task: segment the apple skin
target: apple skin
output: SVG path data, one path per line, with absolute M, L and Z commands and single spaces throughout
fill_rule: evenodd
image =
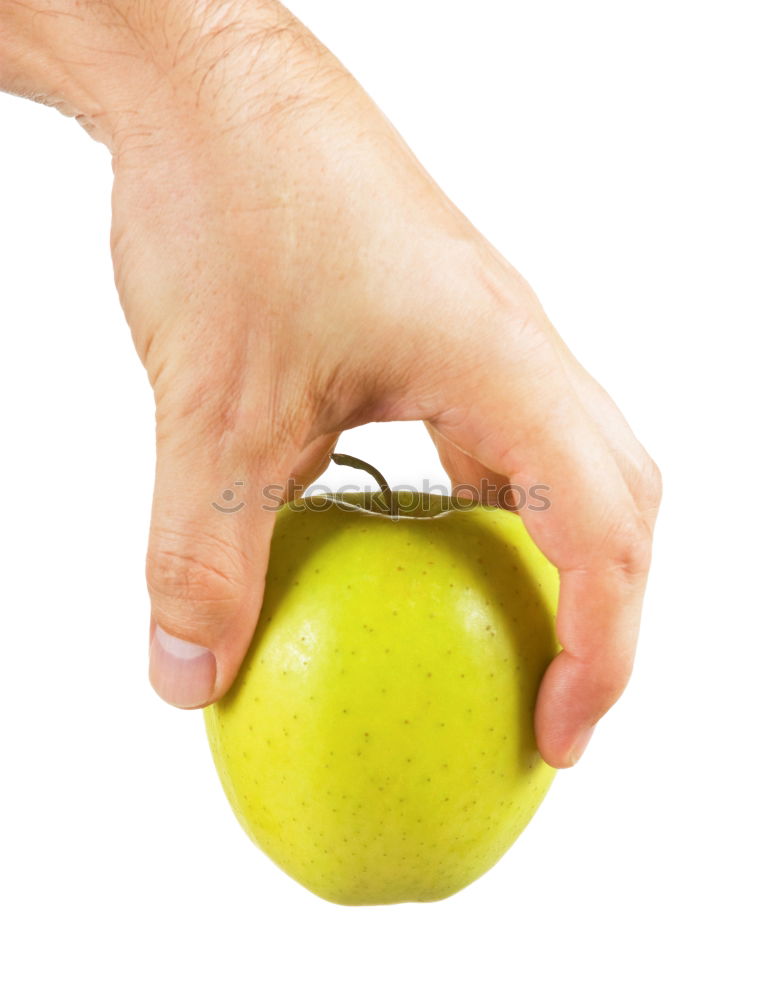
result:
M 556 773 L 539 756 L 533 732 L 533 710 L 542 673 L 559 649 L 554 626 L 558 592 L 558 572 L 535 547 L 517 514 L 493 508 L 448 509 L 450 498 L 427 495 L 433 510 L 396 518 L 364 508 L 381 504 L 381 494 L 344 494 L 292 502 L 277 515 L 260 621 L 234 687 L 223 699 L 204 711 L 214 761 L 228 799 L 245 832 L 284 871 L 320 897 L 340 904 L 361 905 L 440 900 L 467 886 L 497 862 L 533 816 Z M 409 515 L 414 494 L 395 494 Z

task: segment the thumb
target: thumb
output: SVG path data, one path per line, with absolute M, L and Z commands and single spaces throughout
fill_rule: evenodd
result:
M 158 434 L 156 480 L 146 570 L 151 606 L 149 676 L 154 689 L 166 701 L 180 708 L 199 708 L 221 697 L 232 683 L 251 640 L 261 605 L 270 543 L 278 500 L 285 489 L 284 479 L 265 450 L 244 442 L 227 454 L 220 454 L 219 440 L 205 442 L 206 435 L 163 436 Z

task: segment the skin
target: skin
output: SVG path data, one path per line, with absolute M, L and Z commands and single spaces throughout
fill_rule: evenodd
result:
M 146 569 L 152 606 L 150 676 L 157 693 L 176 706 L 196 707 L 212 703 L 232 685 L 259 614 L 274 514 L 261 504 L 262 489 L 277 483 L 285 496 L 290 478 L 306 484 L 321 472 L 341 430 L 369 421 L 424 420 L 454 483 L 549 484 L 551 509 L 520 512 L 533 539 L 560 571 L 559 654 L 545 673 L 534 721 L 542 755 L 554 767 L 577 761 L 595 725 L 622 692 L 631 670 L 661 488 L 658 471 L 607 394 L 574 360 L 524 280 L 452 205 L 357 83 L 324 47 L 278 3 L 171 0 L 158 6 L 131 0 L 15 0 L 0 9 L 0 86 L 71 113 L 113 153 L 113 261 L 121 302 L 155 394 L 157 425 L 156 485 Z M 217 512 L 211 504 L 234 481 L 246 506 L 234 517 Z
M 531 541 L 518 514 L 492 508 L 452 509 L 438 496 L 423 510 L 402 493 L 404 515 L 393 519 L 362 495 L 343 493 L 340 504 L 311 499 L 286 506 L 277 519 L 260 625 L 231 692 L 205 711 L 211 749 L 227 797 L 246 832 L 283 869 L 315 893 L 334 902 L 357 905 L 439 900 L 463 888 L 495 864 L 531 819 L 556 773 L 541 760 L 533 735 L 533 709 L 542 674 L 558 649 L 554 628 L 559 576 Z

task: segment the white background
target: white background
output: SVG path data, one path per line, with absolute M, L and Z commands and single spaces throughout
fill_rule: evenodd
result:
M 172 710 L 153 695 L 146 681 L 147 604 L 142 571 L 153 472 L 153 403 L 112 288 L 108 250 L 110 166 L 106 152 L 55 111 L 0 97 L 0 369 L 3 687 L 0 732 L 0 993 L 10 998 L 298 997 L 747 998 L 760 997 L 760 583 L 759 440 L 761 212 L 760 102 L 762 97 L 756 3 L 450 0 L 300 0 L 292 6 L 359 77 L 445 190 L 536 287 L 550 315 L 577 355 L 614 395 L 665 474 L 665 499 L 636 672 L 628 693 L 601 726 L 581 766 L 560 776 L 528 830 L 495 870 L 459 895 L 438 904 L 348 910 L 318 900 L 282 874 L 246 840 L 223 798 L 207 750 L 200 715 Z M 342 443 L 381 465 L 396 483 L 443 475 L 423 430 L 390 425 L 355 430 Z

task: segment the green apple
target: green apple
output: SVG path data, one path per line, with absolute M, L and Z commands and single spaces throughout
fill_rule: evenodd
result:
M 205 710 L 207 733 L 222 785 L 241 825 L 256 844 L 289 875 L 322 898 L 347 905 L 441 900 L 471 883 L 499 860 L 536 811 L 555 773 L 540 759 L 533 732 L 533 710 L 542 674 L 558 649 L 554 625 L 558 588 L 558 573 L 533 544 L 518 514 L 482 506 L 468 507 L 437 495 L 394 494 L 398 515 L 388 514 L 389 493 L 315 497 L 290 503 L 277 514 L 261 618 L 236 683 L 223 699 Z

